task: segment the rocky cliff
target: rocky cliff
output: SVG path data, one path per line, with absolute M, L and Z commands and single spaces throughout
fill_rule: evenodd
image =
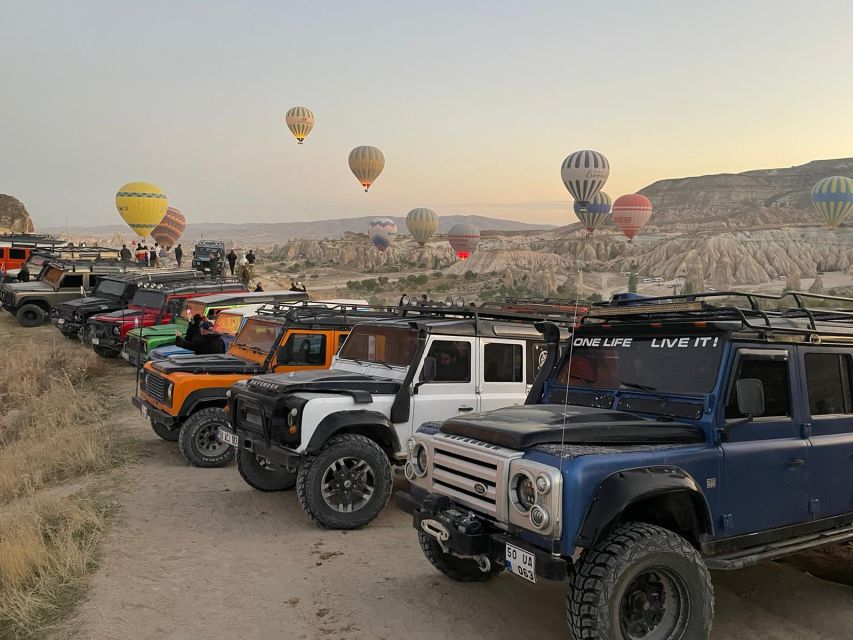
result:
M 16 198 L 10 195 L 0 194 L 0 232 L 25 233 L 32 233 L 34 229 L 33 223 L 27 210 L 23 203 Z

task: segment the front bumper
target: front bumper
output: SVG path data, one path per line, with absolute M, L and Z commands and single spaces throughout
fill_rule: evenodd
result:
M 84 332 L 84 327 L 82 323 L 77 322 L 59 317 L 52 317 L 51 320 L 52 324 L 62 333 L 70 337 L 80 337 Z
M 156 407 L 138 396 L 132 396 L 132 402 L 133 406 L 140 410 L 143 416 L 150 419 L 155 422 L 166 425 L 170 428 L 177 426 L 178 422 L 177 418 Z
M 274 445 L 269 446 L 264 437 L 254 433 L 248 433 L 243 430 L 237 430 L 232 427 L 230 428 L 220 427 L 220 430 L 227 432 L 238 439 L 238 448 L 251 452 L 260 457 L 264 458 L 273 464 L 290 469 L 294 467 L 301 457 L 300 455 L 280 448 Z
M 448 538 L 442 543 L 451 553 L 462 556 L 487 555 L 493 564 L 504 565 L 505 561 L 507 544 L 520 548 L 536 557 L 536 575 L 549 580 L 563 581 L 569 576 L 569 563 L 564 559 L 532 545 L 515 534 L 498 529 L 486 519 L 471 511 L 456 505 L 446 496 L 438 494 L 427 494 L 420 500 L 407 492 L 397 492 L 395 496 L 395 507 L 413 516 L 413 526 L 420 532 L 428 533 L 438 527 L 448 534 Z
M 120 352 L 122 347 L 123 342 L 120 335 L 115 335 L 113 331 L 113 325 L 88 324 L 85 334 L 88 342 L 95 346 L 105 349 Z
M 130 364 L 134 366 L 142 366 L 148 361 L 147 354 L 143 352 L 131 351 L 127 349 L 125 345 L 121 352 L 121 357 Z

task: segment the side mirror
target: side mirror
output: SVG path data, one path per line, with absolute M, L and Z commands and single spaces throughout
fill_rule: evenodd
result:
M 762 382 L 758 379 L 752 378 L 744 378 L 736 382 L 735 390 L 739 413 L 750 418 L 763 415 L 765 411 L 765 399 Z
M 437 364 L 434 357 L 429 356 L 424 359 L 424 363 L 419 378 L 419 382 L 414 385 L 413 392 L 417 393 L 419 389 L 423 384 L 435 381 Z

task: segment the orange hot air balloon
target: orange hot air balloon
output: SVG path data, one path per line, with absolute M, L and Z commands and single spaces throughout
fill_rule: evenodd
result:
M 151 232 L 151 236 L 161 245 L 168 247 L 176 245 L 178 240 L 183 233 L 186 227 L 186 220 L 183 214 L 177 208 L 169 206 L 165 215 L 159 225 Z
M 638 194 L 629 194 L 618 197 L 612 206 L 612 220 L 631 242 L 649 220 L 653 210 L 651 201 L 645 196 Z

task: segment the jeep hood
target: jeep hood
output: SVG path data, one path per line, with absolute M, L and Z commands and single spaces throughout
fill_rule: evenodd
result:
M 489 412 L 453 418 L 444 422 L 440 429 L 441 433 L 471 438 L 492 444 L 513 449 L 522 450 L 538 445 L 547 444 L 630 445 L 635 444 L 691 444 L 705 442 L 704 432 L 698 427 L 688 424 L 647 419 L 632 413 L 587 407 L 544 404 L 509 407 Z
M 169 324 L 156 325 L 142 328 L 142 336 L 145 338 L 160 337 L 169 336 L 173 338 L 175 337 L 175 332 L 179 330 L 186 330 L 186 325 L 180 325 L 171 323 Z
M 2 286 L 14 293 L 43 293 L 48 292 L 52 293 L 57 290 L 51 285 L 45 282 L 37 280 L 32 280 L 34 281 L 7 283 Z
M 97 321 L 118 323 L 127 320 L 131 320 L 136 317 L 142 317 L 146 313 L 140 309 L 122 309 L 113 312 L 99 315 L 93 319 Z
M 111 311 L 121 307 L 121 302 L 117 298 L 97 297 L 85 297 L 62 303 L 61 307 L 72 312 L 79 311 Z
M 287 373 L 273 374 L 256 377 L 249 381 L 248 386 L 253 390 L 264 390 L 276 393 L 322 391 L 331 391 L 340 390 L 348 392 L 362 392 L 370 394 L 396 394 L 402 386 L 402 382 L 383 378 L 370 376 L 362 374 L 336 370 L 314 370 Z
M 225 374 L 229 373 L 240 374 L 258 374 L 263 372 L 263 365 L 226 354 L 208 354 L 204 355 L 186 354 L 176 354 L 165 359 L 152 362 L 151 367 L 156 370 L 165 374 L 178 373 L 204 373 Z

